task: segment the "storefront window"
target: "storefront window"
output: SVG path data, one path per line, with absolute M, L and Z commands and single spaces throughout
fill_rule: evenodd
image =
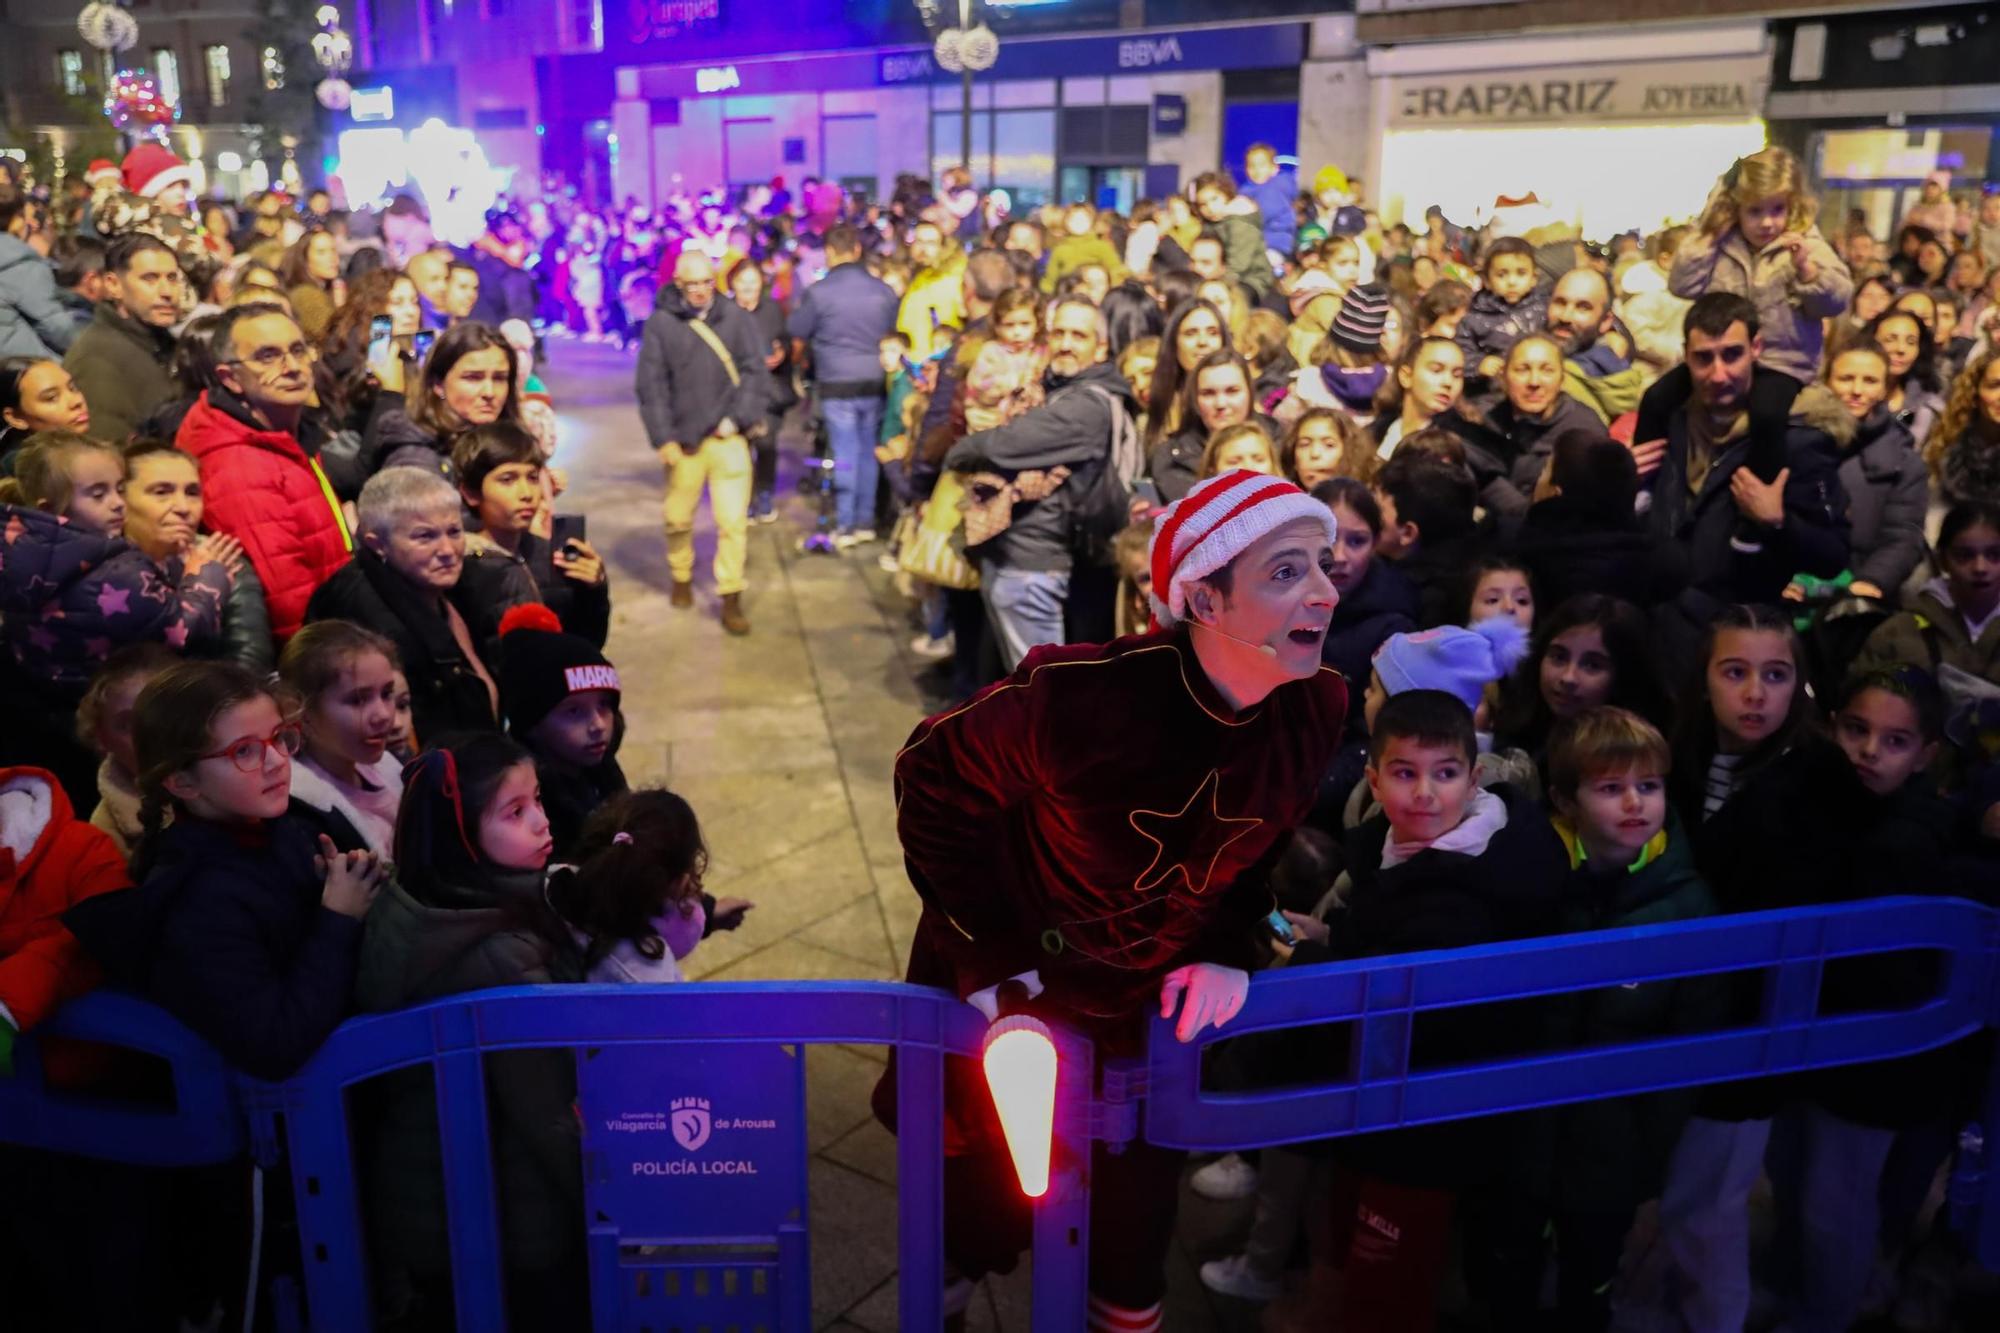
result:
M 1813 137 L 1814 182 L 1820 198 L 1820 226 L 1829 233 L 1844 228 L 1855 212 L 1877 238 L 1891 240 L 1907 210 L 1917 203 L 1924 180 L 1940 170 L 1952 175 L 1954 196 L 1976 192 L 1988 175 L 1992 131 L 1985 126 L 1902 129 L 1824 131 Z
M 990 111 L 977 109 L 973 114 L 973 149 L 971 167 L 977 189 L 1001 188 L 1007 190 L 1017 211 L 1023 206 L 1038 206 L 1053 198 L 1056 165 L 1054 154 L 1056 112 L 1052 109 Z M 937 112 L 932 117 L 932 178 L 960 162 L 961 116 L 958 112 Z
M 768 181 L 779 173 L 778 144 L 773 120 L 768 119 L 726 121 L 724 126 L 725 160 L 728 184 L 732 188 Z
M 945 170 L 961 163 L 962 117 L 958 112 L 940 113 L 932 116 L 932 180 L 940 179 Z M 990 112 L 975 110 L 973 117 L 972 151 L 970 164 L 975 187 L 982 190 L 992 188 L 992 117 Z
M 824 158 L 821 174 L 852 191 L 862 186 L 871 197 L 874 193 L 879 166 L 875 117 L 871 115 L 827 116 L 823 121 Z

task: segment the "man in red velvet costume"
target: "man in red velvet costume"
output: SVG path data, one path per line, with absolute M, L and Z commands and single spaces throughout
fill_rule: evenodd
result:
M 1106 1055 L 1137 1052 L 1149 1012 L 1174 1015 L 1182 1041 L 1238 1012 L 1274 906 L 1266 872 L 1306 813 L 1338 741 L 1347 689 L 1319 655 L 1337 597 L 1328 574 L 1335 526 L 1330 511 L 1285 480 L 1237 470 L 1202 483 L 1158 519 L 1151 549 L 1152 605 L 1161 629 L 1104 646 L 1050 646 L 1032 651 L 1010 677 L 918 728 L 895 764 L 900 834 L 911 877 L 925 905 L 908 966 L 910 982 L 951 988 L 992 1016 L 999 985 L 1017 980 L 1042 1012 L 1092 1035 Z M 1093 1165 L 1091 1327 L 1138 1333 L 1157 1327 L 1183 1155 L 1135 1143 L 1119 1156 L 1098 1152 Z M 948 1086 L 946 1248 L 957 1276 L 946 1305 L 961 1304 L 980 1274 L 1011 1269 L 1028 1236 L 1028 1218 L 979 1073 L 954 1060 Z

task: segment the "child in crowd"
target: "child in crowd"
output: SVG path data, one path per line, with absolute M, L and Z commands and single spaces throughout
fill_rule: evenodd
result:
M 1147 517 L 1121 530 L 1113 540 L 1113 555 L 1120 574 L 1115 629 L 1119 637 L 1146 632 L 1153 617 L 1148 599 L 1152 583 L 1149 554 L 1153 531 L 1153 520 Z
M 482 734 L 426 751 L 410 770 L 395 839 L 396 877 L 368 921 L 354 987 L 358 1008 L 378 1012 L 490 987 L 582 981 L 585 968 L 568 929 L 546 901 L 543 877 L 553 846 L 532 754 L 505 736 Z M 567 1051 L 531 1050 L 487 1056 L 493 1163 L 511 1326 L 537 1330 L 566 1329 L 586 1303 L 582 1280 L 582 1181 L 575 1123 L 575 1065 Z M 367 1091 L 362 1172 L 381 1318 L 409 1320 L 412 1327 L 449 1326 L 451 1287 L 442 1168 L 431 1072 L 426 1068 L 390 1074 Z
M 1340 671 L 1350 685 L 1348 726 L 1353 729 L 1362 724 L 1364 692 L 1352 688 L 1354 683 L 1368 679 L 1376 651 L 1389 636 L 1415 629 L 1421 609 L 1417 590 L 1391 561 L 1378 558 L 1377 544 L 1382 524 L 1381 510 L 1373 492 L 1358 480 L 1342 477 L 1319 483 L 1310 493 L 1334 513 L 1337 531 L 1330 577 L 1339 596 L 1322 648 L 1322 661 Z
M 1521 1177 L 1489 1267 L 1504 1279 L 1494 1292 L 1492 1314 L 1497 1327 L 1536 1326 L 1549 1234 L 1555 1239 L 1557 1309 L 1549 1327 L 1578 1331 L 1606 1329 L 1610 1318 L 1609 1292 L 1636 1211 L 1659 1193 L 1666 1166 L 1695 1100 L 1692 1090 L 1603 1099 L 1560 1108 L 1543 1118 L 1550 1150 L 1523 1158 Z M 1549 740 L 1548 789 L 1553 825 L 1569 856 L 1560 930 L 1574 932 L 1661 924 L 1707 917 L 1716 911 L 1711 893 L 1695 868 L 1692 848 L 1667 802 L 1670 747 L 1654 724 L 1625 709 L 1596 706 L 1559 721 Z M 1574 993 L 1555 1004 L 1552 1038 L 1564 1046 L 1599 1046 L 1663 1039 L 1713 1028 L 1723 1015 L 1722 992 L 1713 977 L 1687 977 Z
M 151 998 L 207 1040 L 236 1068 L 265 1079 L 286 1079 L 308 1060 L 348 1011 L 362 924 L 388 869 L 384 860 L 362 847 L 343 849 L 289 809 L 292 763 L 302 737 L 268 687 L 234 664 L 189 661 L 160 672 L 140 691 L 135 707 L 134 739 L 144 835 L 133 868 L 139 887 L 94 898 L 71 909 L 64 921 L 115 982 Z
M 1504 616 L 1514 621 L 1526 633 L 1532 633 L 1534 626 L 1535 602 L 1531 576 L 1524 566 L 1510 557 L 1490 554 L 1475 561 L 1470 572 L 1468 624 L 1497 616 Z
M 279 662 L 279 679 L 300 703 L 303 745 L 293 772 L 293 796 L 331 821 L 344 820 L 372 852 L 387 859 L 392 854 L 395 827 L 403 790 L 402 763 L 387 750 L 395 728 L 396 651 L 387 638 L 347 621 L 321 621 L 306 626 L 287 643 Z
M 557 868 L 549 883 L 550 902 L 572 928 L 591 982 L 666 984 L 684 979 L 679 964 L 712 929 L 735 929 L 751 905 L 746 899 L 711 899 L 702 892 L 710 857 L 693 810 L 682 797 L 656 787 L 614 795 L 589 818 L 575 850 L 576 865 Z
M 1427 627 L 1459 620 L 1463 606 L 1463 572 L 1473 557 L 1476 542 L 1475 481 L 1465 464 L 1431 451 L 1426 437 L 1438 436 L 1440 446 L 1456 446 L 1455 438 L 1440 429 L 1416 432 L 1377 472 L 1371 486 L 1383 518 L 1378 553 L 1391 559 L 1419 591 L 1422 610 L 1420 624 Z
M 564 632 L 546 607 L 530 605 L 513 608 L 503 619 L 501 630 L 501 698 L 510 736 L 529 747 L 541 776 L 542 796 L 558 857 L 569 860 L 588 816 L 606 800 L 630 789 L 615 756 L 624 734 L 624 720 L 619 710 L 621 687 L 618 671 L 592 643 Z
M 1518 237 L 1503 237 L 1488 245 L 1481 260 L 1481 289 L 1473 295 L 1453 334 L 1464 352 L 1469 377 L 1491 380 L 1500 373 L 1504 356 L 1517 338 L 1543 330 L 1550 287 L 1538 281 L 1534 250 L 1528 241 Z
M 1281 472 L 1310 493 L 1322 482 L 1341 477 L 1360 477 L 1355 463 L 1374 452 L 1373 443 L 1339 410 L 1316 406 L 1299 414 L 1285 425 L 1278 449 Z
M 2000 504 L 1971 499 L 1951 506 L 1943 518 L 1936 544 L 1944 572 L 1926 582 L 1904 611 L 1888 619 L 1869 636 L 1855 662 L 1856 670 L 1881 670 L 1903 663 L 1934 671 L 1948 665 L 2000 686 Z
M 1345 889 L 1323 923 L 1306 926 L 1293 964 L 1464 946 L 1542 934 L 1554 925 L 1567 863 L 1563 845 L 1536 806 L 1507 787 L 1485 790 L 1475 784 L 1477 745 L 1472 714 L 1463 700 L 1443 691 L 1417 689 L 1384 701 L 1371 726 L 1366 782 L 1383 811 L 1349 834 Z M 1463 1197 L 1493 1189 L 1509 1160 L 1514 1131 L 1506 1119 L 1482 1119 L 1343 1139 L 1334 1147 L 1350 1176 L 1341 1200 L 1350 1211 L 1336 1218 L 1336 1250 L 1345 1249 L 1345 1278 L 1333 1326 L 1380 1333 L 1422 1333 L 1434 1327 L 1434 1297 L 1450 1253 L 1452 1218 Z M 1520 1033 L 1504 1011 L 1492 1007 L 1420 1015 L 1411 1037 L 1411 1064 L 1417 1068 L 1474 1062 L 1520 1048 Z
M 129 862 L 142 836 L 137 760 L 134 749 L 135 704 L 140 693 L 151 679 L 180 660 L 161 643 L 132 644 L 114 653 L 94 677 L 77 709 L 78 734 L 84 744 L 103 757 L 97 775 L 99 802 L 89 821 L 111 837 L 122 858 Z
M 608 635 L 610 600 L 604 562 L 582 536 L 566 536 L 559 547 L 533 530 L 545 498 L 545 470 L 536 441 L 520 426 L 504 420 L 469 429 L 458 437 L 452 449 L 452 466 L 462 498 L 476 520 L 477 532 L 468 536 L 467 561 L 512 564 L 518 572 L 512 580 L 486 575 L 521 601 L 538 600 L 553 610 L 567 631 L 601 646 Z
M 14 715 L 14 755 L 54 771 L 79 809 L 95 806 L 95 760 L 75 739 L 75 707 L 94 673 L 116 647 L 151 640 L 180 650 L 205 644 L 218 648 L 231 568 L 243 561 L 241 546 L 232 538 L 212 535 L 195 543 L 185 556 L 163 568 L 123 540 L 125 467 L 118 449 L 71 432 L 45 432 L 32 437 L 16 461 L 15 476 L 0 481 L 0 521 L 7 528 L 6 559 L 0 566 L 0 602 L 11 663 L 4 671 L 34 693 Z
M 1627 602 L 1595 594 L 1582 594 L 1556 606 L 1539 627 L 1526 665 L 1509 680 L 1494 721 L 1499 744 L 1518 747 L 1538 757 L 1545 754 L 1549 734 L 1556 722 L 1607 704 L 1629 709 L 1663 730 L 1671 715 L 1668 697 L 1658 677 L 1645 616 Z
M 1207 479 L 1237 468 L 1272 476 L 1280 475 L 1274 445 L 1263 426 L 1253 420 L 1222 428 L 1214 433 L 1206 443 L 1199 467 L 1200 479 Z
M 1011 288 L 997 298 L 990 318 L 994 334 L 979 350 L 965 379 L 965 416 L 967 433 L 995 429 L 1040 404 L 1042 400 L 1042 377 L 1047 364 L 1047 352 L 1041 345 L 1041 300 L 1031 289 Z
M 1598 593 L 1617 597 L 1647 608 L 1673 597 L 1688 580 L 1688 556 L 1678 543 L 1654 541 L 1634 507 L 1640 482 L 1631 450 L 1599 430 L 1575 429 L 1558 432 L 1529 507 L 1509 550 L 1531 575 L 1548 606 L 1558 605 L 1581 593 Z
M 388 753 L 392 755 L 401 763 L 406 764 L 416 757 L 418 748 L 414 730 L 412 692 L 405 673 L 398 667 L 393 674 L 393 720 L 387 746 Z

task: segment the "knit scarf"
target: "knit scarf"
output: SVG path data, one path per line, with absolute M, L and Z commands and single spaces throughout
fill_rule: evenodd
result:
M 1724 427 L 1718 428 L 1710 415 L 1696 407 L 1690 407 L 1687 415 L 1689 438 L 1687 469 L 1687 484 L 1690 495 L 1701 495 L 1714 461 L 1730 444 L 1746 435 L 1749 428 L 1748 408 L 1737 413 Z
M 1344 368 L 1329 360 L 1320 366 L 1320 375 L 1324 388 L 1349 412 L 1372 412 L 1374 398 L 1387 374 L 1387 367 L 1381 364 L 1351 369 Z

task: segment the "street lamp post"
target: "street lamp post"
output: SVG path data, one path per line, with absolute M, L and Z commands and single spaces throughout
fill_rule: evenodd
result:
M 983 21 L 974 25 L 973 16 L 977 0 L 957 0 L 957 26 L 948 26 L 934 32 L 933 55 L 939 67 L 961 75 L 961 144 L 960 165 L 971 173 L 972 149 L 973 80 L 975 73 L 992 68 L 998 56 L 999 39 Z M 940 0 L 915 0 L 928 30 L 938 29 Z

